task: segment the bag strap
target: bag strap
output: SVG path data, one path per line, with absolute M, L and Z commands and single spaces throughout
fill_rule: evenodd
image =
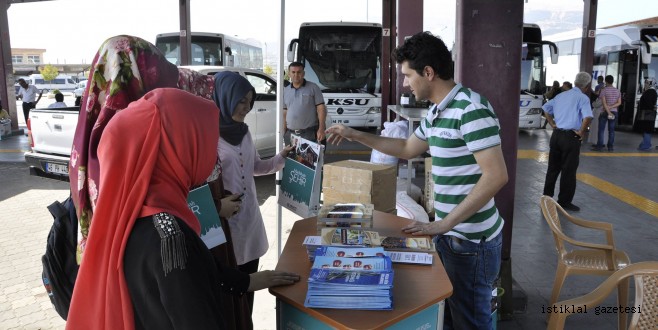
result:
M 68 211 L 59 201 L 55 201 L 47 207 L 47 208 L 53 216 L 55 218 L 60 218 L 64 216 L 68 216 Z

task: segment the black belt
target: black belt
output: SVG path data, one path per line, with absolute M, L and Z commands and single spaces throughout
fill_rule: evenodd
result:
M 568 132 L 572 132 L 576 130 L 574 129 L 567 129 L 557 128 L 554 130 Z
M 304 129 L 288 129 L 293 133 L 298 134 L 302 133 L 306 131 L 312 131 L 314 132 L 318 130 L 319 128 L 319 126 L 314 126 Z

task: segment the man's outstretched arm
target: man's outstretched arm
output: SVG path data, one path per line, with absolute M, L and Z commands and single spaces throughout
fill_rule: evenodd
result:
M 420 139 L 413 134 L 409 138 L 405 139 L 385 137 L 355 130 L 349 127 L 342 125 L 334 125 L 326 130 L 326 134 L 328 134 L 327 143 L 339 144 L 344 139 L 351 141 L 355 141 L 386 154 L 404 159 L 410 159 L 418 156 L 429 149 L 427 142 Z

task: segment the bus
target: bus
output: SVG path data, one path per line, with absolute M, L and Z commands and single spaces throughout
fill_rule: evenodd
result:
M 599 76 L 611 75 L 614 79 L 613 86 L 619 89 L 622 94 L 622 103 L 619 108 L 618 119 L 618 125 L 632 127 L 639 100 L 649 81 L 658 78 L 658 25 L 627 24 L 596 30 L 592 74 L 594 81 Z M 577 30 L 554 35 L 552 38 L 560 50 L 558 65 L 551 65 L 547 67 L 547 76 L 548 80 L 571 81 L 580 70 L 580 56 L 582 40 L 582 30 Z
M 543 94 L 546 92 L 546 78 L 544 61 L 549 60 L 544 58 L 544 50 L 546 46 L 550 55 L 550 61 L 557 61 L 557 47 L 553 42 L 542 40 L 542 33 L 540 27 L 535 24 L 525 23 L 523 27 L 521 69 L 520 92 L 520 97 L 519 128 L 523 129 L 540 128 L 544 128 L 546 124 L 543 114 L 542 106 L 544 102 Z
M 381 122 L 381 111 L 382 25 L 374 23 L 337 22 L 309 22 L 301 24 L 298 37 L 290 42 L 287 53 L 288 62 L 298 61 L 304 65 L 305 79 L 317 84 L 322 91 L 327 109 L 327 122 L 334 124 L 339 123 L 353 127 L 379 127 Z
M 189 65 L 204 65 L 238 67 L 258 70 L 263 71 L 263 52 L 260 42 L 251 39 L 245 40 L 219 33 L 191 32 L 191 57 Z M 157 34 L 155 43 L 156 47 L 164 53 L 168 61 L 178 66 L 181 65 L 180 60 L 180 35 L 178 32 Z

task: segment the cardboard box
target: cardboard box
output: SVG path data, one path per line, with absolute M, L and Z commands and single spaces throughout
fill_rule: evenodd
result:
M 424 167 L 425 183 L 423 191 L 423 205 L 425 209 L 428 214 L 434 214 L 434 184 L 432 174 L 432 157 L 425 157 Z
M 348 203 L 369 203 L 374 205 L 374 209 L 380 211 L 387 212 L 396 208 L 396 182 L 397 166 L 393 165 L 375 164 L 367 162 L 351 160 L 346 160 L 323 165 L 323 200 L 324 204 Z

